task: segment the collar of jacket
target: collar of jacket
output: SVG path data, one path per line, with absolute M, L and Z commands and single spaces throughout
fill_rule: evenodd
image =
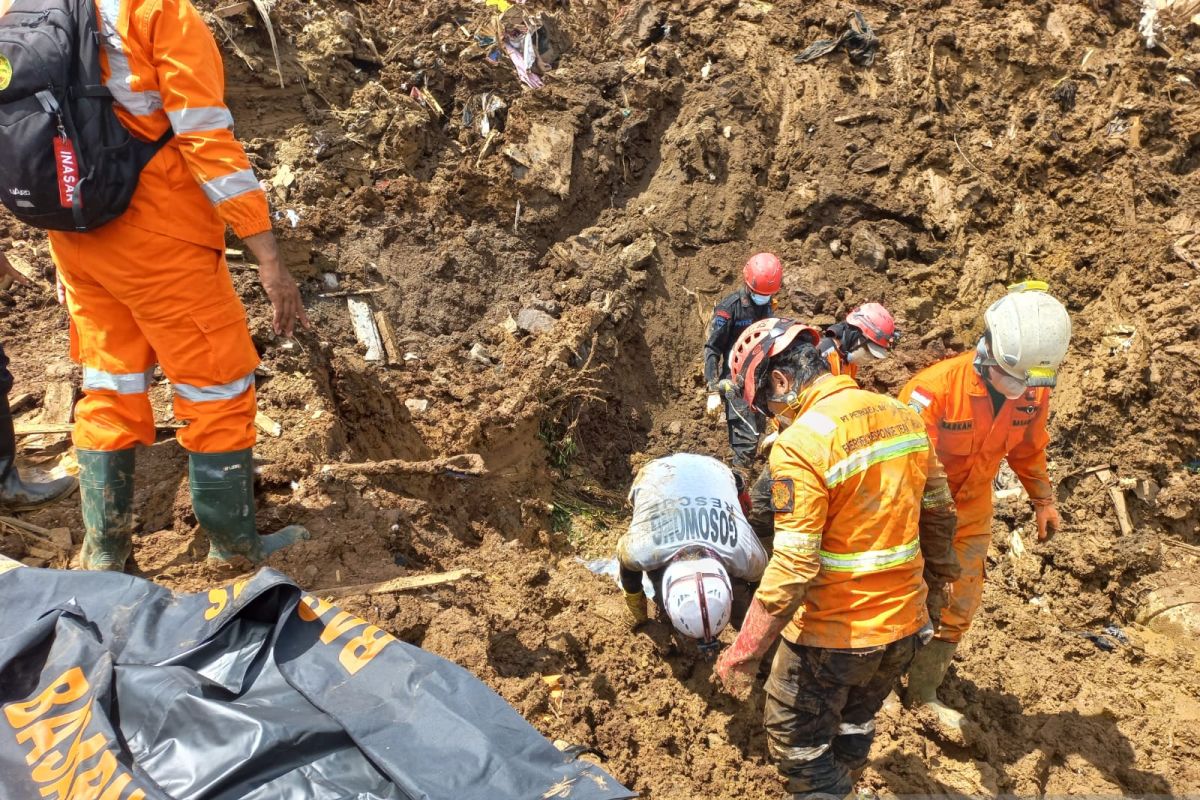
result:
M 965 382 L 968 396 L 984 396 L 988 395 L 987 388 L 982 377 L 976 368 L 974 363 L 976 354 L 974 348 L 958 356 L 965 361 L 965 371 L 970 376 L 970 380 Z
M 814 405 L 827 397 L 847 389 L 857 388 L 857 383 L 847 375 L 836 376 L 826 373 L 821 376 L 799 393 L 798 397 L 791 407 L 795 409 L 794 419 L 798 419 Z

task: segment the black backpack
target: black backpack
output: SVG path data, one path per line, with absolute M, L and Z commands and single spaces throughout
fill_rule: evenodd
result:
M 101 84 L 101 41 L 94 0 L 17 0 L 0 19 L 0 200 L 16 217 L 27 224 L 43 229 L 81 231 L 96 229 L 124 213 L 137 187 L 140 171 L 172 136 L 170 128 L 157 142 L 145 142 L 132 135 L 115 116 L 112 93 Z

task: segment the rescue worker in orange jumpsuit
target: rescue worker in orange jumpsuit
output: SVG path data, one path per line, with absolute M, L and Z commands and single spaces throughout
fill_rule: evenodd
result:
M 945 487 L 921 419 L 900 401 L 858 388 L 849 376 L 833 376 L 817 348 L 816 329 L 783 320 L 751 346 L 751 353 L 734 372 L 747 404 L 778 419 L 783 429 L 770 454 L 775 532 L 774 551 L 735 643 L 717 660 L 716 677 L 734 696 L 746 696 L 760 660 L 782 633 L 767 682 L 764 718 L 770 752 L 786 779 L 793 798 L 846 796 L 853 788 L 854 772 L 866 762 L 874 735 L 874 718 L 893 686 L 933 631 L 927 611 L 927 577 L 941 583 L 956 577 L 951 547 L 954 524 L 952 501 L 945 501 L 943 514 L 930 524 L 922 510 L 926 493 Z
M 155 142 L 170 128 L 174 135 L 141 173 L 138 188 L 125 214 L 90 233 L 50 232 L 50 243 L 71 320 L 72 356 L 83 365 L 83 397 L 77 405 L 74 438 L 78 453 L 82 508 L 86 532 L 80 564 L 87 569 L 122 570 L 130 553 L 135 446 L 154 442 L 155 422 L 147 393 L 157 363 L 173 386 L 175 417 L 187 423 L 177 438 L 189 455 L 189 477 L 196 518 L 210 540 L 209 558 L 226 559 L 238 554 L 255 561 L 308 535 L 295 525 L 267 537 L 257 535 L 252 481 L 255 407 L 254 373 L 259 359 L 247 327 L 245 311 L 231 281 L 224 255 L 226 225 L 242 238 L 258 261 L 260 281 L 274 307 L 275 333 L 290 336 L 296 323 L 309 327 L 295 281 L 281 261 L 271 227 L 267 199 L 233 130 L 233 117 L 224 102 L 224 77 L 220 51 L 201 17 L 188 0 L 96 0 L 103 47 L 101 59 L 104 82 L 112 94 L 119 119 L 138 138 Z
M 1045 539 L 1061 525 L 1048 475 L 1045 449 L 1049 439 L 1046 429 L 1051 387 L 1055 385 L 1057 370 L 1068 347 L 1072 325 L 1064 305 L 1047 293 L 1045 283 L 1031 282 L 1018 285 L 985 312 L 986 330 L 975 350 L 945 360 L 916 373 L 898 397 L 920 414 L 948 479 L 948 489 L 957 508 L 958 522 L 953 545 L 963 574 L 948 587 L 933 641 L 919 655 L 909 671 L 906 702 L 933 710 L 943 725 L 959 729 L 963 715 L 939 702 L 936 696 L 960 640 L 969 627 L 981 601 L 987 552 L 992 537 L 993 483 L 1005 458 L 1022 483 L 1035 509 L 1039 541 Z
M 859 364 L 870 359 L 887 359 L 900 336 L 891 313 L 880 303 L 870 302 L 854 308 L 845 319 L 826 328 L 819 341 L 818 349 L 827 362 L 832 375 L 846 375 L 857 381 Z M 748 495 L 750 504 L 749 521 L 760 538 L 769 538 L 774 520 L 769 501 L 771 480 L 769 467 L 764 467 L 750 488 Z M 767 420 L 763 428 L 764 436 L 758 444 L 758 453 L 766 455 L 779 434 L 779 428 L 774 420 Z M 736 352 L 731 352 L 730 359 L 740 357 Z

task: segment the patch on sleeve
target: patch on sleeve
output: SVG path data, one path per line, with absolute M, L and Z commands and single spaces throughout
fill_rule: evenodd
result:
M 932 398 L 919 389 L 915 389 L 911 392 L 908 404 L 909 407 L 919 414 L 922 414 L 932 402 Z
M 712 329 L 717 330 L 722 328 L 729 323 L 729 315 L 724 315 L 720 312 L 717 312 L 712 319 L 711 323 Z
M 794 510 L 795 500 L 794 484 L 792 479 L 778 479 L 771 482 L 771 499 L 772 511 L 776 513 L 789 513 Z

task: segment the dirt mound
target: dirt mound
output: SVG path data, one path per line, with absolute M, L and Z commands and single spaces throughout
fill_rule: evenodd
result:
M 894 393 L 916 369 L 974 344 L 981 310 L 1015 280 L 1046 279 L 1071 310 L 1076 331 L 1052 409 L 1052 467 L 1067 530 L 1047 544 L 1013 547 L 1012 531 L 1030 532 L 1032 517 L 1019 495 L 1000 503 L 983 610 L 952 671 L 945 697 L 971 719 L 965 741 L 943 741 L 912 712 L 887 708 L 863 787 L 892 794 L 1197 793 L 1198 652 L 1184 640 L 1135 623 L 1146 595 L 1196 571 L 1200 506 L 1197 335 L 1200 115 L 1195 38 L 1169 29 L 1162 49 L 1145 50 L 1132 3 L 864 2 L 858 6 L 880 39 L 872 66 L 856 66 L 842 49 L 800 65 L 792 55 L 844 30 L 851 6 L 840 2 L 535 2 L 507 11 L 502 28 L 529 26 L 539 57 L 527 88 L 497 41 L 496 6 L 467 2 L 320 4 L 281 0 L 273 11 L 285 83 L 281 89 L 264 24 L 252 14 L 211 17 L 226 53 L 230 103 L 259 174 L 270 183 L 287 259 L 301 276 L 317 332 L 288 343 L 273 338 L 250 265 L 231 261 L 262 355 L 260 406 L 284 431 L 261 441 L 260 529 L 304 523 L 315 536 L 270 562 L 315 590 L 464 566 L 487 576 L 416 593 L 352 598 L 346 606 L 378 625 L 461 663 L 490 683 L 548 736 L 597 747 L 619 779 L 652 798 L 775 798 L 782 788 L 765 755 L 758 693 L 744 705 L 712 690 L 709 665 L 675 643 L 661 624 L 629 635 L 617 589 L 579 561 L 612 552 L 632 471 L 647 459 L 681 449 L 725 455 L 724 432 L 703 419 L 699 357 L 705 317 L 752 250 L 774 249 L 787 265 L 783 312 L 821 324 L 867 299 L 896 310 L 905 335 L 896 358 L 866 373 L 865 385 Z M 183 481 L 183 453 L 167 440 L 143 452 L 139 462 L 137 571 L 179 589 L 204 589 L 238 572 L 205 565 Z M 66 353 L 65 319 L 46 291 L 0 295 L 0 330 L 23 392 L 41 396 L 46 363 Z M 488 475 L 408 474 L 331 479 L 320 466 L 479 452 Z M 383 361 L 366 361 L 342 292 L 357 290 L 394 338 Z M 45 244 L 0 220 L 34 269 L 51 276 Z M 29 516 L 40 525 L 81 527 L 69 506 Z M 1123 536 L 1112 507 L 1111 488 L 1128 500 L 1132 530 Z M 29 458 L 57 458 L 62 439 L 41 438 Z M 163 420 L 171 413 L 162 387 L 155 394 Z M 1113 465 L 1109 484 L 1088 468 Z

